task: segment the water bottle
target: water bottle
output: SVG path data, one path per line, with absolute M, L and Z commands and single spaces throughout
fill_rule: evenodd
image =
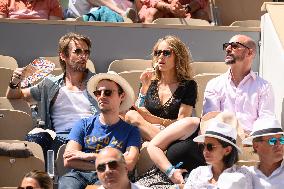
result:
M 52 150 L 48 150 L 47 153 L 47 171 L 48 175 L 52 178 L 54 178 L 54 151 Z

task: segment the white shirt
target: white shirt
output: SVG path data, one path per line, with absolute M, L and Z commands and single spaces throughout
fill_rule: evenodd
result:
M 184 189 L 216 189 L 221 188 L 216 184 L 212 184 L 208 182 L 213 178 L 212 168 L 212 164 L 207 166 L 200 166 L 197 168 L 191 171 L 187 181 L 186 181 Z M 223 174 L 225 174 L 229 173 L 232 178 L 238 177 L 242 182 L 241 185 L 245 186 L 240 189 L 252 189 L 252 179 L 249 173 L 245 168 L 234 165 L 230 168 L 226 169 L 219 177 L 220 179 Z M 226 180 L 227 184 L 224 185 L 233 185 L 235 181 L 235 180 L 232 179 L 231 183 L 230 180 Z M 231 189 L 235 188 L 239 188 L 234 186 L 235 187 L 231 187 Z M 219 185 L 223 185 L 223 182 L 222 184 Z
M 131 189 L 149 189 L 151 188 L 146 187 L 133 183 L 131 183 Z M 101 186 L 97 189 L 106 189 L 102 186 Z
M 52 123 L 56 133 L 61 132 L 70 131 L 71 129 L 74 125 L 74 123 L 83 118 L 84 118 L 88 117 L 92 115 L 91 110 L 91 104 L 88 98 L 88 95 L 86 89 L 83 91 L 74 91 L 68 90 L 66 86 L 60 88 L 56 99 L 50 111 L 51 113 L 51 117 Z
M 282 160 L 281 166 L 274 171 L 273 172 L 269 177 L 265 176 L 258 168 L 258 166 L 254 166 L 248 167 L 246 168 L 251 172 L 253 179 L 254 188 L 259 189 L 283 189 L 284 187 L 284 160 Z
M 260 117 L 270 116 L 274 116 L 274 96 L 271 84 L 267 81 L 255 75 L 256 74 L 252 71 L 241 81 L 237 87 L 236 87 L 232 81 L 231 77 L 230 68 L 227 72 L 213 79 L 208 82 L 204 93 L 203 114 L 213 111 L 227 111 L 235 113 L 236 116 L 242 128 L 249 133 L 252 131 L 254 121 L 256 121 Z

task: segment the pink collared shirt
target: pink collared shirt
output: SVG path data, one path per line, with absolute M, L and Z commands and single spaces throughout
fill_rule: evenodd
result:
M 267 81 L 263 79 L 258 76 L 252 71 L 241 81 L 237 87 L 234 84 L 231 79 L 230 68 L 227 72 L 213 79 L 208 82 L 204 93 L 203 110 L 203 115 L 209 112 L 214 111 L 227 111 L 234 112 L 240 124 L 244 130 L 249 132 L 252 131 L 254 121 L 260 117 L 269 116 L 275 116 L 274 111 L 274 96 L 271 84 Z

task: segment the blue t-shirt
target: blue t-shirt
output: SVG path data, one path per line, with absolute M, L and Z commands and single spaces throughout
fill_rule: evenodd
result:
M 99 119 L 99 115 L 91 116 L 92 117 L 82 119 L 75 124 L 71 131 L 69 135 L 69 139 L 78 142 L 82 147 L 82 151 L 88 153 L 99 153 L 99 151 L 107 146 L 113 147 L 119 149 L 123 153 L 125 152 L 127 147 L 134 146 L 138 147 L 140 150 L 141 142 L 141 137 L 138 128 L 131 125 L 120 119 L 118 123 L 110 126 L 102 124 Z

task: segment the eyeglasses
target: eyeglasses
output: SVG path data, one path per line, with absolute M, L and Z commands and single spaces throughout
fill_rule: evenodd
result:
M 77 48 L 79 49 L 76 49 L 72 52 L 74 53 L 78 56 L 87 55 L 89 56 L 90 55 L 90 51 L 88 48 L 87 50 L 81 49 Z
M 199 145 L 202 151 L 206 150 L 205 149 L 205 148 L 210 152 L 214 150 L 214 148 L 218 147 L 216 146 L 218 145 L 214 145 L 210 143 L 204 144 L 206 143 L 200 143 Z
M 96 90 L 92 93 L 97 97 L 100 97 L 102 95 L 102 91 L 104 95 L 108 97 L 110 97 L 113 93 L 113 92 L 117 90 L 106 89 L 104 90 Z
M 118 168 L 119 164 L 118 161 L 114 160 L 112 161 L 110 161 L 105 163 L 99 164 L 96 168 L 97 171 L 101 173 L 104 172 L 105 172 L 106 168 L 106 164 L 108 166 L 110 170 L 114 170 Z
M 167 57 L 171 56 L 172 51 L 170 50 L 155 50 L 154 52 L 154 56 L 158 56 L 157 57 L 161 55 L 162 53 L 163 55 L 163 56 Z
M 17 187 L 17 189 L 38 189 L 33 187 L 33 186 L 19 187 L 21 186 Z
M 274 146 L 277 142 L 278 140 L 280 144 L 283 145 L 284 145 L 284 136 L 283 136 L 279 138 L 277 138 L 273 137 L 267 140 L 259 140 L 262 141 L 266 141 L 269 145 Z
M 224 42 L 223 47 L 224 52 L 228 46 L 231 46 L 232 49 L 236 49 L 240 47 L 241 46 L 246 47 L 244 48 L 251 49 L 249 47 L 239 42 L 229 42 L 231 43 L 227 42 L 229 43 L 225 43 Z

